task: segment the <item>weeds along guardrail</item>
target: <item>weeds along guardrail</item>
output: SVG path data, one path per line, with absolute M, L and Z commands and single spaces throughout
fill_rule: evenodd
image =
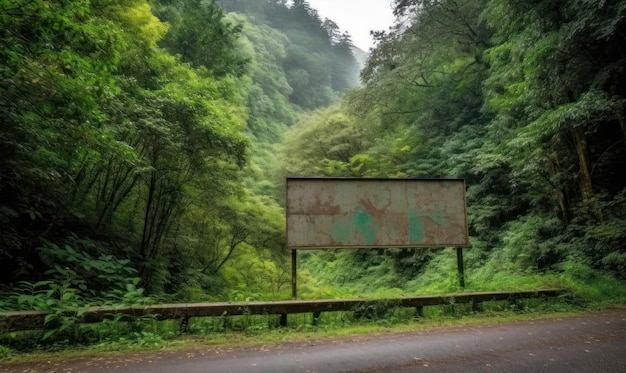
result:
M 298 300 L 255 302 L 190 303 L 184 304 L 167 304 L 140 306 L 114 307 L 91 307 L 77 311 L 62 311 L 60 315 L 49 311 L 20 311 L 0 313 L 0 333 L 15 331 L 45 329 L 52 315 L 72 317 L 78 317 L 80 323 L 94 323 L 109 319 L 132 321 L 144 317 L 153 317 L 158 320 L 181 319 L 181 332 L 185 329 L 190 317 L 230 316 L 241 315 L 281 315 L 280 324 L 286 327 L 288 314 L 305 313 L 313 313 L 315 321 L 322 312 L 363 310 L 382 304 L 392 307 L 415 307 L 417 315 L 423 316 L 423 307 L 427 306 L 461 304 L 471 304 L 473 310 L 479 311 L 483 302 L 507 300 L 513 302 L 520 299 L 558 297 L 566 292 L 562 289 L 538 289 L 540 290 L 459 293 L 383 299 L 341 299 L 319 300 Z

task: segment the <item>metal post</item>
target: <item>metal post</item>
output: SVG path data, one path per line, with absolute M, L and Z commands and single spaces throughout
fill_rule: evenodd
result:
M 318 323 L 319 319 L 321 315 L 321 311 L 314 311 L 313 314 L 313 324 L 315 327 Z
M 297 250 L 293 249 L 292 252 L 292 297 L 293 299 L 297 299 Z
M 462 248 L 458 247 L 457 248 L 457 263 L 459 278 L 461 290 L 465 288 L 464 267 L 463 254 Z

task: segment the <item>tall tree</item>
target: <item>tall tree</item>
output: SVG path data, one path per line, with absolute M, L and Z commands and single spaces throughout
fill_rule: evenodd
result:
M 196 66 L 203 66 L 217 76 L 229 74 L 239 77 L 246 73 L 250 57 L 239 53 L 243 50 L 235 45 L 241 35 L 242 25 L 232 23 L 227 20 L 221 7 L 213 0 L 164 0 L 159 1 L 154 13 L 162 20 L 169 23 L 170 27 L 169 31 L 161 43 L 165 48 L 175 54 L 180 54 L 184 62 L 188 62 Z
M 67 186 L 73 183 L 74 167 L 82 159 L 97 155 L 100 149 L 117 147 L 111 133 L 109 110 L 119 102 L 117 98 L 119 90 L 110 74 L 116 70 L 120 59 L 127 47 L 126 35 L 118 23 L 113 20 L 125 11 L 142 12 L 144 3 L 81 1 L 65 2 L 1 1 L 0 6 L 1 39 L 0 64 L 1 149 L 0 168 L 2 175 L 0 182 L 0 218 L 2 225 L 0 257 L 1 282 L 38 273 L 32 269 L 40 264 L 36 250 L 44 240 L 53 240 L 66 234 L 80 214 L 66 198 Z

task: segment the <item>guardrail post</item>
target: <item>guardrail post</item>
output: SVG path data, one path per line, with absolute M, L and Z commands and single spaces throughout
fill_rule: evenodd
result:
M 181 318 L 180 326 L 179 330 L 181 334 L 183 334 L 187 333 L 188 329 L 188 325 L 189 323 L 190 317 L 186 316 Z
M 317 311 L 313 312 L 313 325 L 316 326 L 321 315 L 321 311 Z

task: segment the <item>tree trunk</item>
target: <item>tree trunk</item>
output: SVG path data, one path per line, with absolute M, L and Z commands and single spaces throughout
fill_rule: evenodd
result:
M 593 197 L 593 191 L 589 160 L 587 143 L 582 126 L 576 126 L 572 130 L 579 162 L 579 186 L 583 200 L 588 200 Z
M 621 131 L 622 131 L 623 139 L 626 145 L 626 119 L 623 112 L 622 113 L 621 111 L 617 113 L 616 116 L 620 125 Z
M 552 181 L 550 183 L 554 189 L 554 198 L 557 206 L 559 210 L 561 216 L 564 222 L 569 222 L 568 205 L 566 201 L 566 196 L 561 186 L 552 184 Z M 556 175 L 558 171 L 558 160 L 549 160 L 549 168 L 550 176 Z M 557 163 L 555 166 L 555 162 Z

